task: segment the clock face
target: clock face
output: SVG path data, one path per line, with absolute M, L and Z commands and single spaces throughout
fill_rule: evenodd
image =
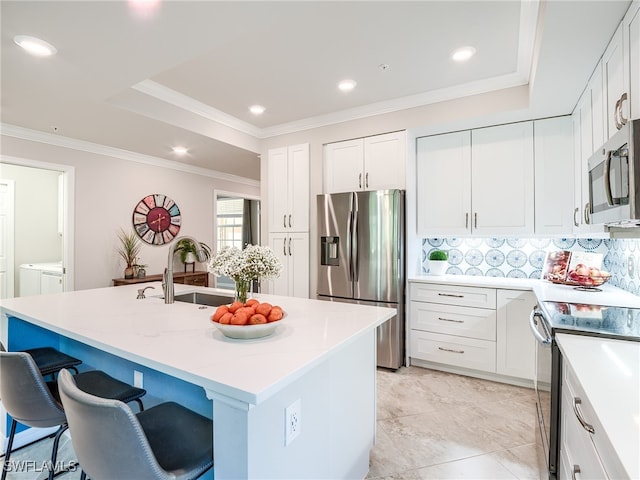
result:
M 166 196 L 161 194 L 153 194 L 147 196 L 140 201 L 136 206 L 133 213 L 133 225 L 139 237 L 148 244 L 157 245 L 162 245 L 171 242 L 179 232 L 181 223 L 181 214 L 177 205 L 173 200 Z

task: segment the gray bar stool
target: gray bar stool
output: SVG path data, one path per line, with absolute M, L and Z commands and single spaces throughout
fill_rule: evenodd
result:
M 31 349 L 21 350 L 31 355 L 43 376 L 51 375 L 56 373 L 63 368 L 67 368 L 71 369 L 76 373 L 78 373 L 77 366 L 81 364 L 81 360 L 66 354 L 57 350 L 52 347 L 40 347 Z M 0 351 L 6 351 L 4 346 L 0 341 Z
M 197 478 L 213 467 L 213 422 L 202 416 L 173 402 L 162 403 L 137 414 L 122 402 L 93 396 L 79 389 L 68 370 L 61 370 L 58 377 L 59 390 L 68 421 L 74 450 L 84 473 L 96 479 L 127 479 L 164 480 L 177 479 L 184 480 Z
M 13 444 L 17 423 L 21 423 L 30 427 L 45 428 L 59 426 L 54 438 L 51 460 L 51 464 L 55 466 L 59 441 L 62 434 L 68 427 L 65 412 L 59 398 L 55 382 L 46 382 L 32 357 L 26 352 L 8 352 L 0 351 L 0 397 L 5 408 L 12 418 L 6 454 L 3 463 L 1 480 L 5 480 Z M 147 391 L 129 385 L 97 370 L 76 374 L 80 388 L 126 402 L 137 401 L 140 407 L 144 407 L 140 399 Z M 49 471 L 49 480 L 53 479 L 54 469 Z M 63 370 L 69 375 L 69 371 Z

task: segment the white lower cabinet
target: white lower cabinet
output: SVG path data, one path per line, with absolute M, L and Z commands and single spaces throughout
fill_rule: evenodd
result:
M 529 316 L 531 311 L 536 304 L 537 300 L 535 296 L 531 291 L 514 290 L 506 290 L 498 289 L 497 294 L 497 307 L 496 370 L 498 374 L 533 380 L 535 373 L 535 340 L 531 333 L 529 325 Z
M 269 293 L 276 295 L 291 296 L 303 298 L 309 298 L 309 233 L 271 233 L 269 239 L 269 244 L 277 257 L 283 265 L 283 270 L 278 278 L 269 281 Z
M 568 362 L 564 362 L 562 378 L 560 443 L 560 455 L 559 480 L 620 479 L 627 477 L 619 463 L 611 445 L 586 395 Z
M 470 375 L 494 378 L 501 381 L 528 385 L 533 381 L 535 364 L 535 341 L 528 328 L 529 313 L 535 304 L 535 296 L 529 291 L 417 282 L 409 282 L 409 343 L 411 364 L 437 369 L 451 370 Z

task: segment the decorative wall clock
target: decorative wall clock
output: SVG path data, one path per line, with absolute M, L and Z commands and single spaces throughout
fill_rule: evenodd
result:
M 176 203 L 170 198 L 162 194 L 153 194 L 145 197 L 136 205 L 133 214 L 133 225 L 139 237 L 148 244 L 157 245 L 162 245 L 171 242 L 179 232 L 181 224 L 181 213 Z

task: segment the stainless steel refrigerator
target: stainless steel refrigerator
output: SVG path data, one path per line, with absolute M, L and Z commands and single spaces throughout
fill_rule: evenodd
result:
M 405 195 L 404 190 L 384 190 L 317 195 L 319 258 L 317 292 L 317 299 L 397 308 L 398 314 L 377 328 L 377 352 L 378 366 L 396 369 L 404 364 L 405 317 Z

